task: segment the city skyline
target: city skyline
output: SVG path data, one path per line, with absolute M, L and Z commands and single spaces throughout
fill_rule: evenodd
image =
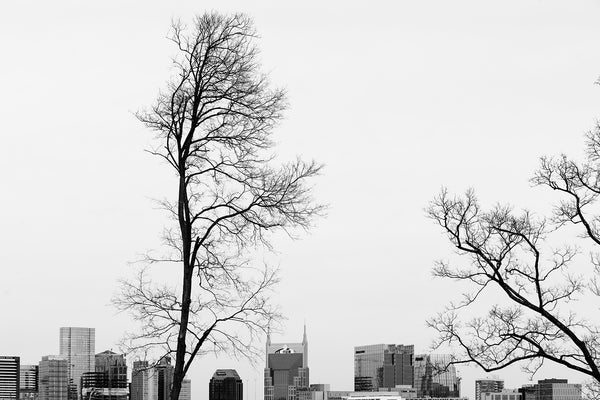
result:
M 260 61 L 275 86 L 287 89 L 290 107 L 275 133 L 277 159 L 292 160 L 297 154 L 327 164 L 314 186 L 316 199 L 330 205 L 328 216 L 294 242 L 282 234 L 273 241 L 276 254 L 257 254 L 253 260 L 279 266 L 281 282 L 271 297 L 288 319 L 273 336 L 295 339 L 306 319 L 310 335 L 310 380 L 340 390 L 353 389 L 354 346 L 383 343 L 414 344 L 416 354 L 426 354 L 436 334 L 424 324 L 458 294 L 452 283 L 430 277 L 433 261 L 450 256 L 452 249 L 422 210 L 444 184 L 454 193 L 475 186 L 483 205 L 509 202 L 517 209 L 552 210 L 546 192 L 532 189 L 528 180 L 542 154 L 580 154 L 584 135 L 598 117 L 600 56 L 594 53 L 599 3 L 587 0 L 566 6 L 560 2 L 514 1 L 490 4 L 473 1 L 450 3 L 441 1 L 360 4 L 337 1 L 283 5 L 249 1 L 163 3 L 152 0 L 141 5 L 112 1 L 83 5 L 61 0 L 47 4 L 43 2 L 4 4 L 0 13 L 0 38 L 6 61 L 0 68 L 5 124 L 0 156 L 0 181 L 5 185 L 0 210 L 3 277 L 0 298 L 5 326 L 0 354 L 19 355 L 23 365 L 36 365 L 44 355 L 59 354 L 55 332 L 67 325 L 96 327 L 96 349 L 117 351 L 124 333 L 136 329 L 130 317 L 109 305 L 118 280 L 134 273 L 132 266 L 146 250 L 158 249 L 166 218 L 153 199 L 168 198 L 173 176 L 143 150 L 153 147 L 152 135 L 131 115 L 152 102 L 170 72 L 173 48 L 165 38 L 172 18 L 188 20 L 191 15 L 209 10 L 247 12 L 254 20 L 259 35 Z M 208 354 L 189 370 L 194 381 L 207 382 L 216 369 L 235 368 L 243 379 L 248 400 L 262 393 L 263 364 Z M 489 375 L 473 367 L 460 368 L 463 394 L 474 397 L 474 381 Z M 564 377 L 581 383 L 583 377 L 547 363 L 537 377 Z M 510 389 L 518 386 L 529 378 L 517 367 L 498 372 Z M 166 268 L 156 273 L 177 279 Z M 592 308 L 582 304 L 582 312 L 592 314 Z M 262 352 L 265 337 L 255 343 Z M 328 360 L 337 360 L 333 372 Z
M 305 323 L 303 327 L 302 342 L 271 342 L 271 334 L 267 334 L 265 345 L 265 400 L 310 400 L 310 392 L 331 393 L 331 400 L 347 394 L 365 400 L 372 393 L 380 393 L 392 400 L 395 392 L 405 399 L 431 397 L 438 398 L 469 399 L 460 393 L 460 383 L 454 366 L 446 367 L 450 359 L 450 355 L 436 354 L 415 354 L 414 345 L 387 345 L 383 344 L 354 346 L 355 384 L 352 390 L 332 390 L 329 383 L 310 384 L 308 362 L 308 337 Z M 91 372 L 80 368 L 82 389 L 77 393 L 96 400 L 166 400 L 174 369 L 168 356 L 152 362 L 139 360 L 132 361 L 131 380 L 128 379 L 127 364 L 123 355 L 107 350 L 94 355 L 94 368 Z M 68 354 L 53 356 L 43 356 L 39 364 L 39 379 L 38 366 L 21 364 L 19 356 L 0 355 L 0 392 L 16 394 L 16 397 L 4 396 L 1 400 L 37 400 L 38 380 L 40 400 L 66 400 L 72 393 L 69 375 L 74 373 L 70 367 Z M 546 378 L 537 379 L 537 383 L 525 383 L 518 389 L 506 389 L 502 378 L 495 376 L 475 381 L 475 400 L 581 400 L 581 383 L 569 383 L 567 379 Z M 87 351 L 95 346 L 95 328 L 61 327 L 59 333 L 61 349 L 69 348 L 71 353 L 86 356 L 81 358 L 87 360 Z M 242 380 L 234 369 L 218 369 L 209 382 L 211 389 L 216 379 L 234 378 L 241 397 Z M 183 382 L 180 400 L 192 400 L 191 380 L 188 376 Z M 274 382 L 284 383 L 279 376 L 283 371 L 285 383 L 283 389 L 272 386 Z M 129 380 L 132 386 L 124 392 L 122 388 L 126 388 Z M 324 400 L 318 394 L 313 400 Z M 406 364 L 406 356 L 410 356 L 410 363 Z M 73 339 L 78 343 L 72 348 Z M 223 390 L 215 388 L 215 394 Z M 408 366 L 412 371 L 407 375 Z M 23 395 L 19 397 L 19 388 Z

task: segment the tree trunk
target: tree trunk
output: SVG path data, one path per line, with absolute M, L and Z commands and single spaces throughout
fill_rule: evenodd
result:
M 191 227 L 189 221 L 188 202 L 185 178 L 186 174 L 185 167 L 185 161 L 182 160 L 180 170 L 179 193 L 178 216 L 182 238 L 183 274 L 182 297 L 181 306 L 182 304 L 181 316 L 178 336 L 173 380 L 170 392 L 170 400 L 178 400 L 183 379 L 186 351 L 186 340 L 191 300 L 191 296 L 193 269 L 194 262 L 191 258 Z

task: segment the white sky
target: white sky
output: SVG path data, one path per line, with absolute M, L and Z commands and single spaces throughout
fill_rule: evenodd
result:
M 244 11 L 253 16 L 261 37 L 262 60 L 274 83 L 288 88 L 291 108 L 277 134 L 279 154 L 285 159 L 297 154 L 327 163 L 325 173 L 317 182 L 316 197 L 332 206 L 328 217 L 300 241 L 277 240 L 283 280 L 276 299 L 289 319 L 284 334 L 273 341 L 301 341 L 303 319 L 308 323 L 311 383 L 330 383 L 335 390 L 352 390 L 354 345 L 379 343 L 415 344 L 417 351 L 426 351 L 434 335 L 424 323 L 455 294 L 450 283 L 431 279 L 431 262 L 452 252 L 439 230 L 424 215 L 423 209 L 443 184 L 458 192 L 473 185 L 485 204 L 508 201 L 518 207 L 548 208 L 547 192 L 529 188 L 528 180 L 541 154 L 580 153 L 583 134 L 599 116 L 600 87 L 593 84 L 600 74 L 600 3 L 596 1 L 437 1 L 304 1 L 300 2 L 152 1 L 23 1 L 0 4 L 0 108 L 2 116 L 0 155 L 0 305 L 0 354 L 21 354 L 23 363 L 37 363 L 42 355 L 57 353 L 59 326 L 96 326 L 97 352 L 113 347 L 130 323 L 125 315 L 116 315 L 109 303 L 119 277 L 129 274 L 128 262 L 157 245 L 166 216 L 153 208 L 152 200 L 173 193 L 174 183 L 167 166 L 143 152 L 153 138 L 131 113 L 150 104 L 169 74 L 169 58 L 174 50 L 165 38 L 172 16 L 185 18 L 205 10 Z M 262 362 L 255 368 L 234 360 L 206 358 L 197 362 L 191 374 L 194 400 L 206 399 L 208 380 L 216 368 L 237 368 L 253 400 L 255 380 L 258 400 L 262 398 Z M 486 374 L 463 367 L 463 395 L 473 396 L 475 379 Z M 517 369 L 498 373 L 514 388 L 529 379 Z M 580 377 L 552 367 L 537 377 Z

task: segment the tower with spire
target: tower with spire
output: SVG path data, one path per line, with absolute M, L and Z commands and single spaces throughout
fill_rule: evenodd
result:
M 306 330 L 306 324 L 304 324 L 303 338 L 301 343 L 272 343 L 271 340 L 270 330 L 268 329 L 265 349 L 266 351 L 266 361 L 264 377 L 264 400 L 309 400 L 311 396 L 309 385 L 308 348 L 308 342 Z

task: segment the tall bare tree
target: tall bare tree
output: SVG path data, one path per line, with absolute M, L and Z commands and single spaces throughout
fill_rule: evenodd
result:
M 280 315 L 267 297 L 276 279 L 273 269 L 254 265 L 251 258 L 257 246 L 270 249 L 270 232 L 283 230 L 291 235 L 296 228 L 309 228 L 314 217 L 320 214 L 324 207 L 314 202 L 307 181 L 319 173 L 321 165 L 299 160 L 274 168 L 272 132 L 287 105 L 284 90 L 271 88 L 267 76 L 260 73 L 255 42 L 256 34 L 251 19 L 243 14 L 224 15 L 216 13 L 206 13 L 195 18 L 190 29 L 179 22 L 173 22 L 170 40 L 178 47 L 174 63 L 175 73 L 150 109 L 138 114 L 137 118 L 156 134 L 158 145 L 149 152 L 165 160 L 177 177 L 176 201 L 163 200 L 161 204 L 175 220 L 175 226 L 165 230 L 164 240 L 169 251 L 165 257 L 147 256 L 148 263 L 173 263 L 170 274 L 178 274 L 181 284 L 173 289 L 166 284 L 153 284 L 146 269 L 141 271 L 137 280 L 123 282 L 121 292 L 114 301 L 118 308 L 129 311 L 141 324 L 141 331 L 130 335 L 127 341 L 130 351 L 160 348 L 162 356 L 175 355 L 174 376 L 170 400 L 178 400 L 183 378 L 197 356 L 207 349 L 228 351 L 252 357 L 256 350 L 253 339 Z
M 438 261 L 433 271 L 434 276 L 467 282 L 472 289 L 427 323 L 439 333 L 435 346 L 452 345 L 459 349 L 455 363 L 474 363 L 489 373 L 520 362 L 528 372 L 535 373 L 546 360 L 587 375 L 596 386 L 600 381 L 600 330 L 597 315 L 584 315 L 578 311 L 574 301 L 580 300 L 598 305 L 600 268 L 600 254 L 596 249 L 600 242 L 600 217 L 598 213 L 598 197 L 600 193 L 600 124 L 587 134 L 586 159 L 579 163 L 564 155 L 557 157 L 543 157 L 539 168 L 530 181 L 535 185 L 550 189 L 556 194 L 557 203 L 551 216 L 541 218 L 528 211 L 516 213 L 510 207 L 498 205 L 489 210 L 482 210 L 472 189 L 463 196 L 450 196 L 445 189 L 431 203 L 427 211 L 430 218 L 439 224 L 467 266 L 457 267 L 446 261 Z M 575 272 L 574 267 L 587 263 L 581 255 L 581 245 L 591 248 L 587 274 Z M 564 245 L 564 238 L 573 233 L 574 228 L 581 236 Z M 485 307 L 488 312 L 473 318 L 473 312 Z

